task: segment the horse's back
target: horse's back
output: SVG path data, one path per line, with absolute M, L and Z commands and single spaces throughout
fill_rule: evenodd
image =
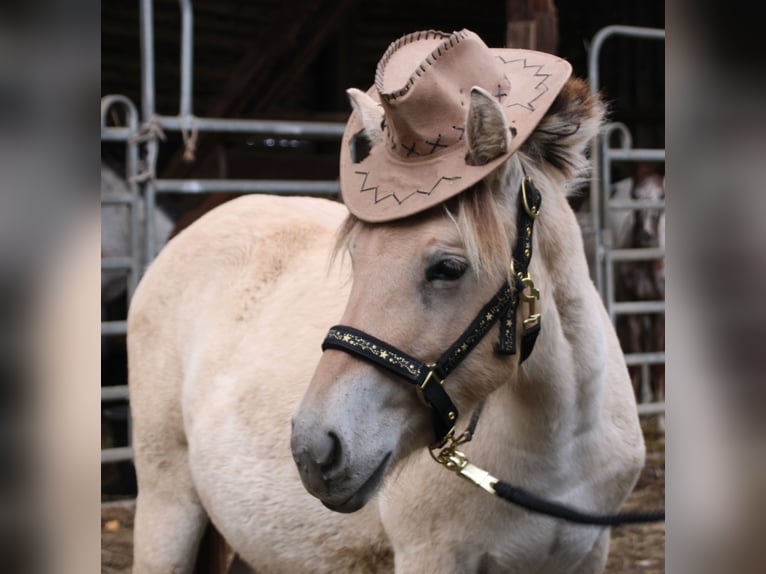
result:
M 174 436 L 184 452 L 197 497 L 226 540 L 252 564 L 269 572 L 296 571 L 313 562 L 318 572 L 335 570 L 346 555 L 346 570 L 363 571 L 367 568 L 355 562 L 359 556 L 372 555 L 369 571 L 386 562 L 386 550 L 375 506 L 349 517 L 329 512 L 304 491 L 290 453 L 290 420 L 321 355 L 321 342 L 328 328 L 340 318 L 350 285 L 348 272 L 341 264 L 329 266 L 336 231 L 347 213 L 341 204 L 321 199 L 247 195 L 215 208 L 173 239 L 153 263 L 136 293 L 130 314 L 131 359 L 137 364 L 135 401 L 137 438 L 137 460 L 159 447 L 146 442 L 154 440 L 159 429 Z M 347 548 L 336 547 L 326 538 L 329 532 Z M 287 560 L 278 565 L 273 562 L 276 556 Z

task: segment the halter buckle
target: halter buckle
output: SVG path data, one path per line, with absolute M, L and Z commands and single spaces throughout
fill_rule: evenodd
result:
M 528 327 L 538 322 L 541 318 L 541 314 L 536 312 L 535 302 L 540 299 L 540 291 L 535 287 L 534 282 L 528 272 L 527 275 L 521 278 L 524 288 L 519 295 L 521 300 L 529 305 L 529 313 L 527 317 L 523 322 L 524 326 Z M 527 289 L 529 289 L 529 293 L 525 293 Z
M 444 380 L 437 375 L 435 371 L 437 366 L 436 363 L 432 363 L 425 366 L 429 369 L 424 382 L 416 386 L 416 393 L 421 403 L 430 408 L 432 408 L 431 404 L 425 399 L 423 392 L 428 385 L 433 381 L 439 382 L 437 383 L 443 386 Z
M 526 183 L 532 184 L 532 178 L 526 175 L 522 180 L 521 186 L 522 202 L 525 211 L 533 221 L 537 218 L 539 214 L 539 210 L 538 206 L 534 205 L 530 205 L 527 196 Z
M 466 480 L 492 494 L 497 494 L 493 487 L 499 480 L 488 472 L 471 463 L 463 453 L 455 448 L 460 444 L 459 439 L 452 438 L 451 444 L 441 449 L 438 453 L 434 453 L 434 449 L 429 450 L 432 458 L 447 469 L 454 472 Z

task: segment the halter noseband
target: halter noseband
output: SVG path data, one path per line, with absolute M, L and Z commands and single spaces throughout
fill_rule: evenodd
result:
M 331 328 L 322 345 L 323 352 L 329 348 L 343 351 L 375 364 L 415 385 L 419 398 L 433 410 L 433 423 L 437 447 L 453 435 L 458 411 L 443 386 L 445 379 L 479 343 L 496 322 L 500 320 L 499 341 L 494 350 L 500 355 L 514 355 L 516 351 L 516 317 L 520 300 L 529 304 L 529 315 L 523 322 L 524 328 L 521 344 L 520 362 L 524 361 L 531 353 L 540 329 L 540 314 L 535 312 L 535 300 L 539 299 L 539 292 L 535 287 L 528 270 L 532 254 L 532 240 L 533 224 L 539 213 L 541 196 L 530 178 L 525 175 L 520 186 L 517 226 L 518 238 L 514 249 L 512 266 L 513 286 L 506 280 L 494 297 L 486 304 L 468 327 L 438 360 L 428 364 L 383 341 L 352 327 L 337 325 Z M 523 293 L 528 288 L 530 293 Z

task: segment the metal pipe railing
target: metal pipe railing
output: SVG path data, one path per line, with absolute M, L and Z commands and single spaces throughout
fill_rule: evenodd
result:
M 146 127 L 154 120 L 155 112 L 155 84 L 154 61 L 153 8 L 153 0 L 141 0 L 140 20 L 141 34 L 142 84 L 142 119 Z M 154 219 L 153 215 L 155 207 L 156 198 L 153 180 L 155 172 L 158 152 L 158 144 L 155 137 L 150 137 L 146 142 L 145 169 L 148 176 L 144 183 L 144 211 L 146 215 L 144 219 L 144 265 L 148 265 L 155 255 Z
M 614 161 L 637 162 L 645 161 L 648 162 L 665 162 L 665 150 L 653 149 L 643 149 L 617 150 L 607 147 L 609 158 Z
M 113 142 L 122 141 L 126 142 L 136 135 L 128 128 L 114 127 L 107 127 L 101 126 L 101 140 Z
M 614 262 L 643 261 L 663 258 L 666 251 L 662 248 L 625 248 L 623 249 L 613 249 L 608 251 L 608 259 Z
M 121 257 L 117 257 L 103 258 L 101 264 L 101 270 L 112 270 L 133 269 L 135 264 L 135 258 L 127 256 L 123 256 Z
M 612 25 L 603 28 L 596 33 L 591 43 L 588 61 L 589 78 L 591 93 L 595 94 L 598 90 L 599 82 L 599 71 L 598 67 L 600 54 L 604 43 L 609 39 L 616 36 L 625 36 L 640 39 L 646 39 L 665 40 L 665 30 L 652 28 L 620 25 Z
M 616 316 L 622 314 L 641 314 L 664 313 L 666 308 L 664 300 L 659 300 L 657 301 L 636 301 L 614 302 L 611 307 L 611 313 Z
M 102 336 L 116 336 L 125 335 L 127 332 L 127 321 L 106 321 L 101 323 L 101 332 Z
M 126 147 L 126 171 L 125 178 L 129 191 L 129 197 L 102 198 L 102 204 L 126 204 L 129 208 L 130 252 L 132 260 L 130 265 L 120 267 L 130 269 L 127 282 L 128 297 L 131 297 L 137 285 L 140 272 L 140 262 L 138 258 L 140 250 L 140 226 L 141 210 L 140 194 L 137 182 L 135 181 L 138 170 L 138 145 L 135 139 L 138 133 L 138 111 L 130 99 L 122 95 L 106 95 L 101 100 L 101 113 L 100 120 L 102 139 L 105 132 L 114 134 L 117 129 L 123 135 Z M 123 106 L 127 128 L 112 128 L 107 125 L 109 111 L 116 106 Z M 102 262 L 102 270 L 115 263 L 107 259 Z M 120 141 L 115 138 L 110 141 Z
M 153 4 L 152 0 L 140 0 L 140 27 L 141 49 L 142 91 L 142 114 L 144 121 L 149 121 L 154 114 L 155 109 L 154 98 L 154 49 L 153 26 Z
M 631 353 L 625 354 L 625 358 L 627 366 L 634 366 L 644 364 L 665 364 L 665 352 L 648 352 L 646 353 Z
M 101 452 L 101 464 L 133 460 L 133 450 L 131 446 L 127 446 L 125 447 L 121 447 L 102 449 Z
M 663 402 L 646 403 L 642 403 L 638 404 L 638 414 L 641 416 L 647 416 L 652 415 L 663 414 L 666 409 L 664 400 Z
M 286 194 L 318 194 L 335 195 L 340 192 L 339 181 L 279 180 L 230 180 L 222 179 L 200 180 L 162 179 L 155 182 L 156 191 L 164 193 L 185 193 L 190 194 L 199 193 L 222 192 L 261 193 Z
M 129 395 L 128 385 L 118 385 L 116 386 L 111 386 L 101 387 L 101 401 L 106 402 L 124 400 L 128 399 Z
M 101 204 L 104 205 L 112 204 L 119 205 L 129 205 L 134 202 L 134 198 L 127 196 L 123 196 L 107 195 L 101 197 Z
M 649 200 L 630 200 L 610 199 L 606 208 L 609 210 L 622 210 L 629 209 L 627 210 L 646 209 L 665 209 L 665 200 L 659 200 L 655 201 Z
M 220 132 L 271 135 L 294 138 L 337 140 L 341 138 L 346 124 L 339 122 L 255 120 L 193 117 L 194 129 L 198 131 Z M 188 129 L 182 118 L 159 115 L 154 118 L 164 130 L 177 130 Z
M 181 81 L 179 109 L 179 116 L 185 120 L 192 117 L 192 102 L 193 90 L 192 86 L 193 68 L 193 12 L 192 5 L 190 0 L 179 0 L 181 12 Z

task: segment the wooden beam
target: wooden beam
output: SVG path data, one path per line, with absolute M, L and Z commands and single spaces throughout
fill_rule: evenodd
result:
M 506 13 L 508 22 L 507 27 L 506 43 L 508 47 L 527 49 L 532 49 L 555 54 L 558 46 L 558 24 L 557 11 L 553 0 L 507 0 Z

